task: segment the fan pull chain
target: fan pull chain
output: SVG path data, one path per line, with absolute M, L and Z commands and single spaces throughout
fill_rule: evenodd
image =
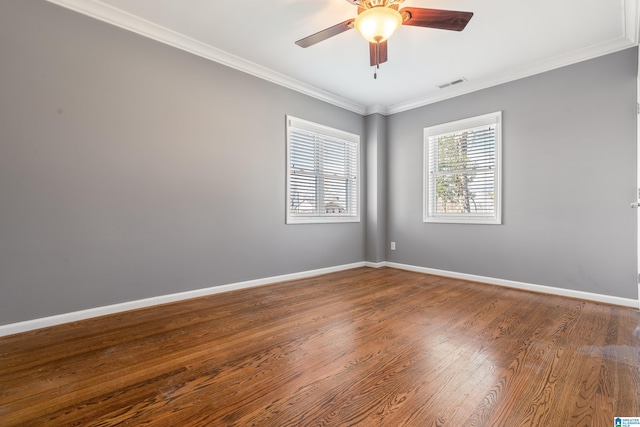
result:
M 375 47 L 375 67 L 376 67 L 374 71 L 374 79 L 377 79 L 377 71 L 379 68 L 379 41 L 377 41 Z

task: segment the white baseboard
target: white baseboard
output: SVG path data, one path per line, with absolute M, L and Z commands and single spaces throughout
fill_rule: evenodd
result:
M 502 286 L 536 292 L 569 297 L 611 304 L 635 308 L 639 308 L 639 301 L 634 299 L 625 298 L 573 290 L 548 286 L 482 276 L 423 267 L 390 262 L 385 262 L 384 265 L 389 267 L 411 271 L 478 282 Z
M 536 292 L 582 299 L 635 308 L 639 308 L 639 301 L 631 299 L 527 283 L 435 269 L 391 262 L 358 262 L 338 266 L 276 276 L 240 282 L 144 299 L 94 308 L 42 318 L 4 325 L 0 325 L 0 337 L 42 328 L 146 307 L 241 289 L 250 288 L 280 282 L 299 279 L 366 266 L 373 268 L 389 267 L 422 273 L 497 285 Z
M 377 262 L 377 263 L 365 261 L 364 264 L 366 267 L 377 268 L 379 268 L 387 266 L 387 263 L 385 262 Z
M 286 281 L 299 279 L 366 266 L 364 262 L 343 265 L 276 276 L 195 290 L 154 297 L 94 308 L 57 315 L 10 324 L 0 326 L 0 337 L 42 328 L 91 318 L 106 315 L 178 301 L 235 290 L 254 287 Z

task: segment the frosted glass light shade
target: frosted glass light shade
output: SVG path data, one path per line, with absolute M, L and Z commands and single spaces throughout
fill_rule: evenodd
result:
M 402 16 L 397 10 L 380 6 L 367 9 L 357 16 L 354 23 L 355 28 L 370 42 L 375 43 L 383 42 L 389 38 L 402 23 Z

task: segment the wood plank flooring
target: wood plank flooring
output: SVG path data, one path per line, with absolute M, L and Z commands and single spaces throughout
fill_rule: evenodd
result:
M 7 426 L 447 426 L 456 427 L 477 426 L 612 426 L 614 416 L 640 416 L 640 317 L 638 310 L 527 292 L 392 269 L 361 268 L 322 276 L 204 297 L 0 338 L 0 425 Z

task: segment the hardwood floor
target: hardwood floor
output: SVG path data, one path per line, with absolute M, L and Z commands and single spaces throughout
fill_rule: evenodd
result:
M 379 269 L 362 268 L 317 277 L 204 297 L 0 338 L 0 426 L 141 426 L 491 426 L 612 426 L 614 416 L 640 416 L 640 317 L 638 310 L 554 296 L 549 296 L 387 268 Z

